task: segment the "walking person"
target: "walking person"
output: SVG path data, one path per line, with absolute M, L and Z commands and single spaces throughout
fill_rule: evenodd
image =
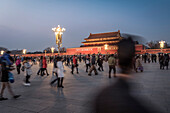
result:
M 38 76 L 40 72 L 41 76 L 45 75 L 44 74 L 43 67 L 43 56 L 41 56 L 39 62 L 39 72 L 38 70 L 37 74 Z
M 138 56 L 136 57 L 135 66 L 135 71 L 138 72 L 138 68 L 142 73 L 143 71 L 143 67 L 141 63 L 140 57 Z
M 47 62 L 45 57 L 43 57 L 43 69 L 42 69 L 44 73 L 45 70 L 48 77 L 49 75 L 47 69 Z
M 90 54 L 87 55 L 89 56 L 87 56 L 85 61 L 86 67 L 86 72 L 88 72 L 88 70 L 91 66 L 90 65 Z
M 21 62 L 20 57 L 17 57 L 16 63 L 17 73 L 20 74 Z
M 113 54 L 110 54 L 112 55 L 108 58 L 109 70 L 109 78 L 111 78 L 111 72 L 113 69 L 114 77 L 116 77 L 116 66 L 115 68 L 116 64 L 116 59 L 115 59 Z
M 98 70 L 100 71 L 104 71 L 103 68 L 103 59 L 101 55 L 100 55 L 97 61 L 99 67 Z
M 24 85 L 29 86 L 31 85 L 29 80 L 32 74 L 31 66 L 32 68 L 33 64 L 34 63 L 30 64 L 30 61 L 31 59 L 27 57 L 26 60 L 26 62 L 24 64 L 25 70 L 26 68 L 25 72 L 25 76 L 26 76 Z
M 51 87 L 58 79 L 57 68 L 57 63 L 58 59 L 57 55 L 54 60 L 53 68 L 52 77 L 53 79 L 55 76 L 55 80 L 54 78 L 50 83 Z M 54 74 L 55 74 L 55 75 L 54 76 Z
M 169 55 L 167 54 L 165 54 L 164 63 L 165 66 L 168 71 L 169 61 Z
M 15 95 L 14 92 L 13 92 L 11 87 L 9 83 L 9 72 L 15 69 L 12 67 L 12 65 L 14 60 L 12 58 L 9 54 L 11 53 L 9 52 L 8 50 L 5 54 L 0 57 L 0 76 L 1 74 L 0 78 L 1 86 L 0 97 L 0 101 L 4 100 L 8 100 L 8 98 L 5 98 L 4 95 L 3 95 L 6 88 L 7 87 L 9 92 L 12 96 L 14 99 L 15 97 L 15 99 L 20 97 L 22 95 Z
M 91 67 L 89 73 L 88 74 L 90 77 L 93 70 L 94 70 L 96 76 L 97 74 L 98 76 L 98 73 L 95 66 L 96 64 L 96 58 L 94 53 L 92 56 L 91 63 Z
M 67 66 L 70 66 L 70 56 L 68 55 L 66 59 L 67 63 Z
M 151 57 L 149 53 L 147 56 L 148 63 L 150 63 L 151 59 Z
M 160 54 L 159 61 L 160 65 L 160 69 L 164 69 L 164 55 L 162 54 Z
M 78 63 L 77 58 L 74 54 L 72 64 L 72 69 L 71 73 L 74 74 L 74 68 L 76 68 L 77 72 L 77 74 L 79 74 L 78 69 Z
M 144 63 L 146 63 L 147 59 L 147 55 L 145 54 L 143 55 Z
M 64 88 L 63 84 L 64 76 L 64 69 L 63 64 L 61 60 L 63 58 L 59 57 L 57 62 L 57 66 L 58 80 L 58 87 Z

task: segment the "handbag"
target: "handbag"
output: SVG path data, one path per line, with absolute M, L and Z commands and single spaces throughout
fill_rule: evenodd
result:
M 14 78 L 12 73 L 10 72 L 8 72 L 8 77 L 10 78 L 8 78 L 10 83 L 14 83 Z

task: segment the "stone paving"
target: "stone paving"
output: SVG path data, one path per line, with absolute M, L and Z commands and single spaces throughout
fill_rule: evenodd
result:
M 11 98 L 7 90 L 6 90 L 4 95 L 10 99 L 5 101 L 0 101 L 0 113 L 93 113 L 94 111 L 92 106 L 93 100 L 100 91 L 104 88 L 116 82 L 118 78 L 121 74 L 117 73 L 118 77 L 116 78 L 112 77 L 110 80 L 108 77 L 108 67 L 107 63 L 104 63 L 104 72 L 99 72 L 99 75 L 95 76 L 92 72 L 92 76 L 88 76 L 85 71 L 85 67 L 84 63 L 80 63 L 79 70 L 79 74 L 75 74 L 73 75 L 70 73 L 71 69 L 65 66 L 65 70 L 64 89 L 59 88 L 50 86 L 49 83 L 51 79 L 52 64 L 48 64 L 48 71 L 50 72 L 50 76 L 43 76 L 43 77 L 36 75 L 38 69 L 38 65 L 34 65 L 32 68 L 33 72 L 34 72 L 30 79 L 31 83 L 30 87 L 23 86 L 24 73 L 22 71 L 20 75 L 16 74 L 16 70 L 13 71 L 15 78 L 15 83 L 11 84 L 14 92 L 18 94 L 22 95 L 21 98 L 15 100 Z M 160 113 L 170 113 L 170 70 L 160 70 L 158 63 L 144 64 L 144 72 L 135 73 L 135 72 L 130 75 L 133 77 L 129 82 L 132 86 L 131 94 L 142 102 L 143 98 L 147 100 L 146 104 L 148 105 L 151 103 L 153 104 L 163 112 Z M 157 113 L 157 111 L 153 112 Z

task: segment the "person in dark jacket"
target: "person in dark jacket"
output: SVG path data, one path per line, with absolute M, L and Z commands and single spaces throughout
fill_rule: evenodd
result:
M 169 55 L 167 54 L 165 54 L 164 61 L 164 65 L 168 71 L 169 61 Z
M 101 55 L 100 55 L 97 62 L 99 67 L 98 68 L 99 71 L 104 71 L 103 68 L 103 59 Z
M 159 61 L 160 65 L 160 69 L 164 69 L 164 60 L 165 58 L 163 54 L 160 54 Z

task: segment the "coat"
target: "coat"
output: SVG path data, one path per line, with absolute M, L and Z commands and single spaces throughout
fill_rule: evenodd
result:
M 108 62 L 109 65 L 111 65 L 115 66 L 116 65 L 116 61 L 114 57 L 110 56 L 112 57 L 109 57 Z
M 57 63 L 57 67 L 58 77 L 64 77 L 64 69 L 63 65 L 61 61 L 58 61 Z
M 21 64 L 21 60 L 19 58 L 16 62 L 16 66 L 20 65 Z
M 32 69 L 31 71 L 32 64 L 31 66 L 29 62 L 25 62 L 24 65 L 24 66 L 26 70 L 25 69 L 26 74 L 25 72 L 26 77 L 28 74 L 29 76 L 32 75 Z
M 43 59 L 43 64 L 42 68 L 47 68 L 47 66 L 46 59 Z

